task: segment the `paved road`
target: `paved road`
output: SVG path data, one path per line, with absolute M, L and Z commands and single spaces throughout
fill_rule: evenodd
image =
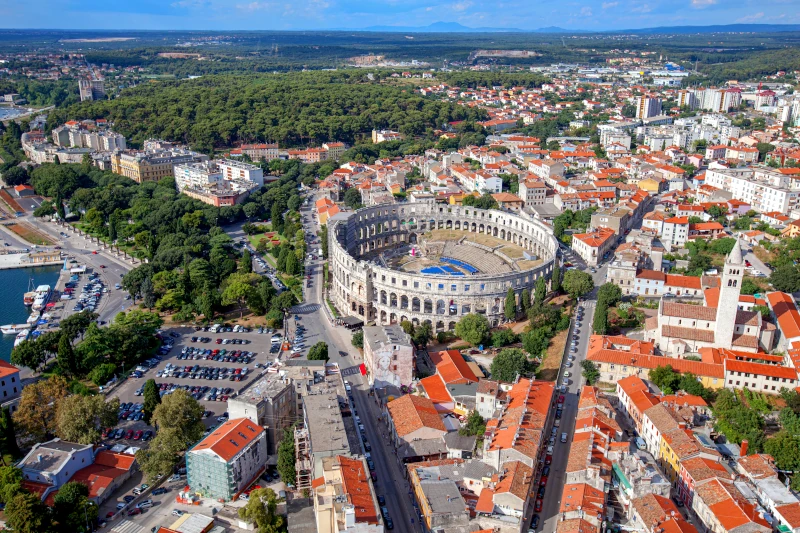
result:
M 580 364 L 586 357 L 596 301 L 596 289 L 581 302 L 584 310 L 583 319 L 579 325 L 573 320 L 570 332 L 570 340 L 577 336 L 577 352 L 572 366 L 568 368 L 562 365 L 557 382 L 559 386 L 563 383 L 564 373 L 568 370 L 570 374 L 560 425 L 557 432 L 555 448 L 546 492 L 540 517 L 539 531 L 554 532 L 560 517 L 559 512 L 566 477 L 565 471 L 569 457 L 569 450 L 572 442 L 580 392 L 584 382 L 581 372 Z M 596 273 L 592 274 L 597 288 L 605 282 L 607 263 L 597 269 Z M 552 416 L 544 434 L 549 435 L 554 421 Z M 567 443 L 560 443 L 561 432 L 567 432 Z M 576 263 L 573 254 L 564 256 L 571 262 Z
M 301 321 L 307 329 L 307 345 L 311 346 L 320 339 L 328 343 L 331 360 L 339 363 L 344 379 L 350 382 L 353 390 L 352 401 L 355 411 L 364 423 L 367 437 L 372 447 L 370 452 L 375 463 L 378 480 L 375 484 L 376 493 L 384 496 L 396 531 L 403 532 L 421 531 L 417 514 L 412 505 L 412 497 L 393 450 L 384 437 L 387 433 L 387 425 L 380 420 L 380 412 L 374 397 L 369 395 L 369 388 L 365 378 L 357 370 L 362 361 L 360 354 L 350 343 L 352 333 L 345 328 L 331 325 L 323 310 L 322 287 L 323 261 L 319 259 L 306 263 L 306 273 L 311 275 L 311 289 L 305 289 L 305 300 L 298 308 Z M 304 207 L 300 212 L 309 221 L 303 224 L 307 234 L 316 235 L 320 226 L 311 217 L 311 209 Z

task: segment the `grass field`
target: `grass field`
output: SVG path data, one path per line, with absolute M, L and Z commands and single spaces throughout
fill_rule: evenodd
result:
M 553 381 L 557 380 L 559 371 L 563 358 L 564 350 L 569 336 L 569 332 L 565 330 L 560 332 L 552 338 L 549 346 L 546 352 L 544 360 L 537 370 L 537 377 L 542 380 Z

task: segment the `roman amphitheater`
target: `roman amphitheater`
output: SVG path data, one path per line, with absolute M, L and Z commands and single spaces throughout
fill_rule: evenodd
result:
M 459 319 L 467 313 L 484 313 L 494 327 L 502 322 L 507 291 L 512 287 L 518 303 L 523 289 L 532 290 L 537 278 L 551 274 L 559 246 L 550 227 L 540 222 L 502 211 L 423 203 L 367 207 L 354 212 L 335 215 L 328 223 L 329 261 L 331 276 L 330 298 L 341 313 L 359 318 L 366 323 L 389 324 L 408 320 L 415 324 L 429 322 L 436 332 L 454 329 Z

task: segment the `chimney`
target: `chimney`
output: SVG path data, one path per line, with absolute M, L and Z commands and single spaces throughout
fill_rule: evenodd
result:
M 740 456 L 743 457 L 747 455 L 748 447 L 749 444 L 747 439 L 746 441 L 746 439 L 742 441 L 740 448 Z
M 43 459 L 43 455 L 42 454 L 38 454 L 37 457 L 37 462 L 41 463 Z

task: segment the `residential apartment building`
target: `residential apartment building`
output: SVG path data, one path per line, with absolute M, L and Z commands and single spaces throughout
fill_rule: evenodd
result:
M 341 455 L 323 458 L 323 476 L 314 482 L 313 499 L 317 533 L 381 533 L 385 530 L 374 487 L 369 480 L 369 472 L 364 458 L 354 458 Z
M 398 325 L 363 327 L 364 343 L 364 363 L 366 367 L 368 380 L 371 387 L 376 388 L 393 387 L 397 389 L 404 385 L 410 385 L 413 379 L 415 360 L 415 348 L 409 335 Z
M 795 180 L 777 170 L 766 167 L 755 167 L 736 169 L 708 169 L 705 174 L 705 184 L 730 192 L 733 198 L 748 203 L 755 211 L 766 212 L 776 211 L 782 213 L 788 213 L 798 207 L 798 197 L 800 193 L 800 185 L 794 183 Z
M 209 498 L 230 500 L 246 488 L 263 473 L 267 460 L 267 445 L 266 430 L 248 418 L 230 419 L 219 426 L 209 435 L 186 452 L 187 483 L 194 492 Z
M 579 256 L 590 266 L 596 266 L 601 262 L 605 254 L 609 253 L 617 239 L 614 230 L 604 227 L 599 227 L 589 233 L 572 234 L 572 241 L 571 246 L 574 252 Z
M 636 111 L 636 119 L 644 119 L 660 115 L 661 114 L 662 104 L 661 100 L 662 99 L 646 95 L 636 97 L 635 101 Z
M 237 395 L 228 398 L 227 407 L 230 419 L 241 419 L 246 418 L 265 429 L 265 436 L 266 448 L 269 454 L 275 454 L 285 429 L 291 426 L 297 418 L 298 412 L 295 398 L 296 390 L 290 380 L 278 373 L 267 373 L 265 376 L 255 381 Z
M 51 136 L 55 145 L 64 148 L 90 148 L 95 151 L 106 151 L 125 150 L 126 146 L 126 141 L 124 136 L 109 130 L 103 129 L 86 129 L 82 124 L 72 121 L 52 130 Z
M 550 159 L 546 159 L 544 160 L 532 160 L 528 165 L 528 170 L 540 179 L 545 180 L 564 176 L 566 169 L 565 165 L 561 162 Z
M 22 390 L 22 385 L 19 376 L 19 369 L 15 366 L 0 359 L 0 393 L 2 393 L 2 398 L 0 399 L 0 403 L 6 402 L 20 395 Z
M 230 181 L 240 181 L 252 183 L 260 187 L 264 185 L 265 181 L 263 171 L 259 166 L 229 159 L 216 160 L 217 165 L 222 175 L 222 179 Z M 277 176 L 273 176 L 271 181 L 277 180 Z
M 245 144 L 238 148 L 231 150 L 230 155 L 234 157 L 246 155 L 253 161 L 269 161 L 280 158 L 282 154 L 276 142 L 268 144 L 262 143 L 258 144 Z

